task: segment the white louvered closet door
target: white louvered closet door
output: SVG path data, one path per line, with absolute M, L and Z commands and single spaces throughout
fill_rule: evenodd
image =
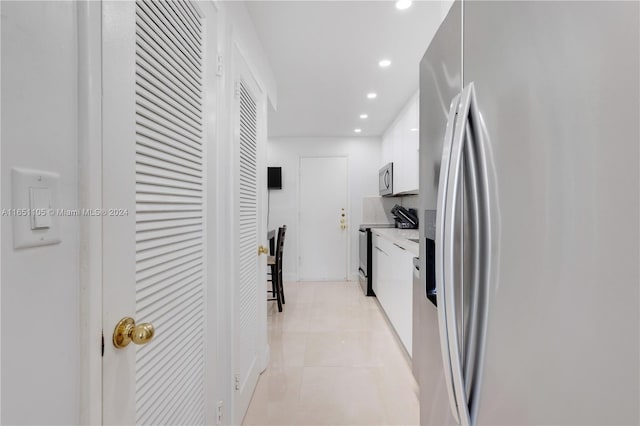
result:
M 104 203 L 116 203 L 108 207 L 130 207 L 128 216 L 122 221 L 107 217 L 104 223 L 104 273 L 103 290 L 105 353 L 103 363 L 103 419 L 104 423 L 205 425 L 205 317 L 204 216 L 203 75 L 204 53 L 203 17 L 198 6 L 190 1 L 173 1 L 105 2 L 103 6 L 103 134 Z M 155 328 L 155 338 L 145 345 L 131 345 L 117 350 L 110 342 L 115 323 L 124 316 L 132 316 L 137 323 L 151 323 Z
M 240 71 L 235 85 L 235 115 L 236 195 L 236 213 L 235 252 L 237 260 L 234 286 L 233 319 L 233 378 L 235 389 L 233 414 L 235 423 L 241 423 L 257 381 L 261 367 L 259 363 L 263 331 L 261 327 L 266 319 L 266 292 L 263 256 L 258 256 L 258 248 L 267 235 L 261 236 L 263 228 L 260 222 L 262 218 L 262 211 L 259 204 L 261 187 L 264 183 L 260 176 L 260 171 L 264 171 L 260 154 L 258 89 L 243 60 L 239 62 Z
M 158 333 L 153 345 L 136 346 L 136 424 L 204 424 L 204 281 L 203 266 L 203 218 L 202 39 L 201 16 L 190 1 L 139 1 L 136 10 L 136 317 L 154 324 Z

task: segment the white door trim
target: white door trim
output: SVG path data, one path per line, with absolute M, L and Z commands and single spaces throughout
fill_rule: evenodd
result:
M 1 175 L 2 177 L 1 168 L 1 153 L 0 156 L 0 188 L 1 186 Z M 0 366 L 1 364 L 1 357 L 2 349 L 1 338 L 0 340 Z M 0 419 L 1 417 L 1 403 L 2 399 L 1 395 L 2 392 L 0 388 Z M 1 23 L 2 19 L 0 19 L 0 47 L 1 45 L 1 33 L 2 35 L 1 27 Z M 1 127 L 2 118 L 1 111 L 1 106 L 0 108 L 0 129 Z M 0 4 L 0 18 L 2 15 L 2 11 L 1 13 L 2 8 L 1 1 Z M 1 271 L 1 255 L 0 258 L 0 277 L 2 276 Z M 0 87 L 0 99 L 2 99 L 1 96 L 1 84 Z M 1 143 L 1 134 L 0 137 L 0 146 L 2 146 Z M 0 280 L 0 290 L 2 287 L 0 278 Z M 0 231 L 0 242 L 1 240 L 1 229 Z M 0 82 L 1 80 L 1 70 L 0 72 Z M 0 301 L 1 299 L 1 289 L 0 291 Z M 1 320 L 0 321 L 0 331 L 1 329 Z M 1 314 L 0 317 L 1 318 Z
M 95 209 L 102 208 L 102 79 L 102 3 L 89 0 L 83 0 L 78 3 L 78 141 L 79 163 L 79 208 Z M 80 343 L 80 424 L 102 424 L 102 242 L 102 217 L 83 217 L 80 221 Z
M 102 72 L 102 201 L 105 208 L 128 209 L 128 215 L 119 217 L 102 216 L 102 319 L 104 338 L 104 355 L 102 361 L 102 422 L 116 424 L 135 424 L 136 405 L 135 396 L 135 366 L 136 350 L 132 347 L 121 350 L 112 345 L 112 334 L 116 325 L 122 318 L 134 316 L 136 311 L 135 295 L 136 247 L 135 223 L 136 219 L 136 192 L 133 185 L 136 181 L 136 151 L 134 145 L 136 130 L 136 4 L 132 2 L 102 1 L 102 42 L 101 49 L 103 61 Z M 132 166 L 123 168 L 121 164 L 128 164 Z M 130 232 L 117 232 L 124 229 Z
M 219 101 L 222 96 L 222 87 L 216 74 L 220 23 L 218 5 L 213 1 L 198 3 L 203 18 L 203 51 L 205 52 L 203 60 L 203 78 L 204 98 L 203 107 L 206 112 L 203 116 L 203 157 L 204 167 L 203 184 L 205 188 L 203 209 L 204 213 L 204 278 L 205 328 L 204 341 L 205 364 L 206 424 L 216 424 L 218 415 L 217 401 L 220 384 L 216 379 L 217 369 L 221 360 L 218 330 L 217 306 L 219 298 L 218 290 L 220 283 L 217 272 L 221 261 L 218 256 L 218 248 L 215 242 L 219 235 L 217 226 L 220 220 L 218 213 L 218 194 L 216 169 L 219 161 L 218 149 L 220 120 L 219 115 Z

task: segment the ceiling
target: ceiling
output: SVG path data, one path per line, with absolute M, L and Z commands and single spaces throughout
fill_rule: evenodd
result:
M 268 127 L 269 137 L 317 137 L 380 136 L 409 99 L 418 89 L 418 76 L 419 62 L 451 2 L 427 1 L 414 1 L 411 7 L 405 10 L 396 10 L 394 1 L 246 1 L 248 9 L 276 79 L 278 98 L 277 112 L 270 108 Z M 380 59 L 389 59 L 393 63 L 387 68 L 378 67 Z M 377 93 L 377 99 L 366 99 L 369 92 Z M 360 114 L 368 114 L 368 119 L 359 119 Z M 355 128 L 362 129 L 361 133 L 354 133 Z

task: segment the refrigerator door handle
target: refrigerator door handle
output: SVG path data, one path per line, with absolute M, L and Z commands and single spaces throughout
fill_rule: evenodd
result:
M 448 337 L 451 376 L 459 423 L 463 425 L 475 424 L 477 416 L 482 377 L 482 370 L 487 322 L 492 245 L 491 238 L 490 194 L 489 189 L 488 169 L 490 153 L 488 149 L 488 136 L 477 105 L 474 84 L 470 83 L 462 92 L 459 110 L 450 152 L 449 169 L 447 178 L 444 210 L 445 214 L 443 228 L 443 280 L 446 324 L 446 330 Z M 468 312 L 469 316 L 463 342 L 459 338 L 458 317 L 456 311 L 456 287 L 453 279 L 455 271 L 455 250 L 454 241 L 458 237 L 455 219 L 457 211 L 463 206 L 458 203 L 459 189 L 464 169 L 465 187 L 470 196 L 471 265 L 470 274 L 471 295 Z
M 463 369 L 463 350 L 460 346 L 458 331 L 458 321 L 456 309 L 456 297 L 454 277 L 455 277 L 455 240 L 458 235 L 455 221 L 456 213 L 460 207 L 458 200 L 463 161 L 463 152 L 471 100 L 471 89 L 468 85 L 462 92 L 450 155 L 450 168 L 446 188 L 445 213 L 447 218 L 444 228 L 443 250 L 445 286 L 445 296 L 444 300 L 448 339 L 453 390 L 457 408 L 459 423 L 464 426 L 469 425 L 470 420 L 465 380 Z
M 443 363 L 445 381 L 452 413 L 455 421 L 459 423 L 458 408 L 454 389 L 448 329 L 446 310 L 446 301 L 448 294 L 446 290 L 444 264 L 446 242 L 444 241 L 447 218 L 450 216 L 446 210 L 450 163 L 450 155 L 452 147 L 454 132 L 460 97 L 458 93 L 451 102 L 444 139 L 441 160 L 439 179 L 439 184 L 436 213 L 436 243 L 435 258 L 436 280 L 436 291 L 438 302 L 438 321 L 440 340 L 440 345 Z
M 478 323 L 477 319 L 479 312 L 479 297 L 481 289 L 480 284 L 481 262 L 480 254 L 481 234 L 480 189 L 478 185 L 479 181 L 476 150 L 476 137 L 472 130 L 470 120 L 466 122 L 466 139 L 464 145 L 465 160 L 464 164 L 465 168 L 464 172 L 465 186 L 470 195 L 470 204 L 468 202 L 471 238 L 470 286 L 471 294 L 469 298 L 468 316 L 469 314 L 468 328 L 464 334 L 464 356 L 463 375 L 465 383 L 465 394 L 471 398 L 473 394 L 472 386 L 477 366 L 476 360 L 478 336 Z
M 474 283 L 474 300 L 473 307 L 475 311 L 472 317 L 474 343 L 468 347 L 465 356 L 465 361 L 473 363 L 464 374 L 468 382 L 469 408 L 469 414 L 471 421 L 476 422 L 479 405 L 479 396 L 482 383 L 482 368 L 483 364 L 488 320 L 492 250 L 493 246 L 492 238 L 491 195 L 489 187 L 489 167 L 492 163 L 488 134 L 478 107 L 474 84 L 472 82 L 468 84 L 470 100 L 469 120 L 472 132 L 468 131 L 468 135 L 473 135 L 473 139 L 469 138 L 470 151 L 473 159 L 474 193 L 474 207 L 477 214 L 474 223 L 475 230 L 474 243 L 475 256 Z

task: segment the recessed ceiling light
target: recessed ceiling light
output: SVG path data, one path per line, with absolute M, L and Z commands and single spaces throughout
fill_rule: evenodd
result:
M 416 132 L 420 129 L 416 128 L 411 128 L 410 131 L 415 132 Z
M 356 128 L 355 130 L 354 128 L 354 132 L 357 133 L 361 133 L 362 130 L 360 128 Z
M 395 5 L 397 9 L 402 10 L 409 8 L 412 4 L 412 1 L 410 0 L 399 0 L 397 1 L 396 1 Z
M 377 96 L 377 94 L 372 92 L 373 93 L 368 93 L 367 96 L 368 99 L 375 99 Z
M 380 67 L 385 68 L 390 66 L 391 65 L 391 61 L 387 59 L 383 59 L 385 60 L 380 60 L 378 64 L 379 64 Z
M 362 119 L 367 119 L 368 117 L 368 115 L 366 114 L 361 114 L 360 117 Z

